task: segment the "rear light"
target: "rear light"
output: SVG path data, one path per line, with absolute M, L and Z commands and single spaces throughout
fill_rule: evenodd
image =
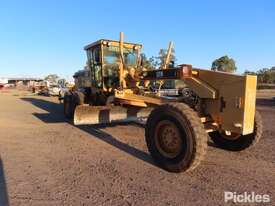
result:
M 192 65 L 182 64 L 184 65 L 180 65 L 181 67 L 181 77 L 184 78 L 191 78 L 192 76 Z

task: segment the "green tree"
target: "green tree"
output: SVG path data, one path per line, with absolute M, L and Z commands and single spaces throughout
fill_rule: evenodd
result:
M 232 73 L 236 71 L 237 69 L 237 67 L 236 67 L 234 59 L 230 58 L 226 55 L 224 56 L 223 56 L 219 58 L 214 61 L 213 61 L 212 65 L 211 70 L 218 71 L 228 72 Z
M 275 67 L 273 67 L 269 69 L 267 68 L 259 69 L 261 70 L 257 71 L 258 81 L 260 83 L 267 83 L 274 84 L 275 82 Z
M 261 70 L 257 71 L 258 81 L 261 83 L 269 83 L 270 76 L 268 71 L 270 70 L 267 68 L 262 68 L 264 69 L 259 69 Z
M 157 65 L 157 63 L 155 57 L 153 57 L 153 56 L 148 59 L 144 53 L 141 54 L 142 62 L 142 66 L 148 70 L 152 70 L 156 69 Z
M 157 69 L 164 65 L 164 63 L 166 59 L 167 53 L 167 49 L 160 49 L 157 57 L 153 56 L 148 59 L 144 53 L 141 54 L 142 61 L 143 67 L 147 68 L 148 70 L 152 70 Z M 175 51 L 173 47 L 172 49 L 170 58 L 170 62 L 171 62 L 175 63 L 177 59 L 176 60 Z M 169 66 L 171 67 L 172 65 L 170 64 Z
M 164 65 L 166 58 L 167 53 L 167 49 L 160 49 L 160 50 L 157 57 L 155 57 L 157 63 L 157 67 L 158 66 L 160 67 Z M 170 58 L 170 62 L 171 61 L 175 63 L 177 59 L 176 60 L 175 51 L 173 47 L 172 49 Z
M 275 84 L 275 66 L 274 66 L 270 68 L 263 68 L 255 72 L 246 70 L 244 73 L 246 76 L 246 74 L 257 75 L 258 83 L 269 84 Z

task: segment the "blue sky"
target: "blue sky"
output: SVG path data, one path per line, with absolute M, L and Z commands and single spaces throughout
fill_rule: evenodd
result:
M 42 77 L 50 73 L 54 73 L 69 78 L 77 70 L 83 67 L 86 57 L 83 47 L 87 44 L 101 38 L 119 39 L 119 31 L 124 31 L 126 41 L 142 43 L 147 56 L 157 55 L 159 48 L 166 48 L 170 39 L 174 42 L 178 63 L 188 63 L 200 68 L 209 68 L 214 59 L 226 54 L 235 59 L 238 67 L 238 73 L 242 73 L 245 69 L 254 70 L 275 65 L 275 1 L 233 1 L 183 1 L 148 1 L 142 0 L 136 1 L 116 0 L 94 1 L 61 1 L 54 1 L 50 0 L 42 1 L 4 1 L 0 0 L 0 76 L 21 76 Z

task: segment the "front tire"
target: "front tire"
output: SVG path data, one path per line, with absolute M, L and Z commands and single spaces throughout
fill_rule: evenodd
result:
M 155 161 L 163 168 L 171 172 L 180 172 L 192 170 L 197 167 L 206 154 L 207 142 L 207 135 L 201 122 L 196 112 L 192 110 L 189 106 L 183 103 L 174 103 L 170 104 L 165 104 L 158 107 L 153 110 L 148 118 L 145 130 L 145 136 L 148 149 Z
M 240 151 L 252 146 L 259 142 L 259 141 L 262 136 L 263 129 L 262 124 L 262 119 L 260 114 L 257 110 L 255 114 L 254 127 L 254 132 L 250 134 L 246 135 L 239 135 L 239 137 L 238 138 L 230 139 L 223 134 L 218 131 L 213 132 L 208 134 L 209 135 L 214 143 L 221 148 L 226 150 L 235 151 Z

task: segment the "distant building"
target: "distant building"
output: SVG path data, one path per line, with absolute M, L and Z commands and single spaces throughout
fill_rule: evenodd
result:
M 8 78 L 0 78 L 0 84 L 3 85 L 8 84 Z
M 7 84 L 9 84 L 17 86 L 25 86 L 29 87 L 34 85 L 36 82 L 40 82 L 44 80 L 41 78 L 4 78 L 8 80 Z

